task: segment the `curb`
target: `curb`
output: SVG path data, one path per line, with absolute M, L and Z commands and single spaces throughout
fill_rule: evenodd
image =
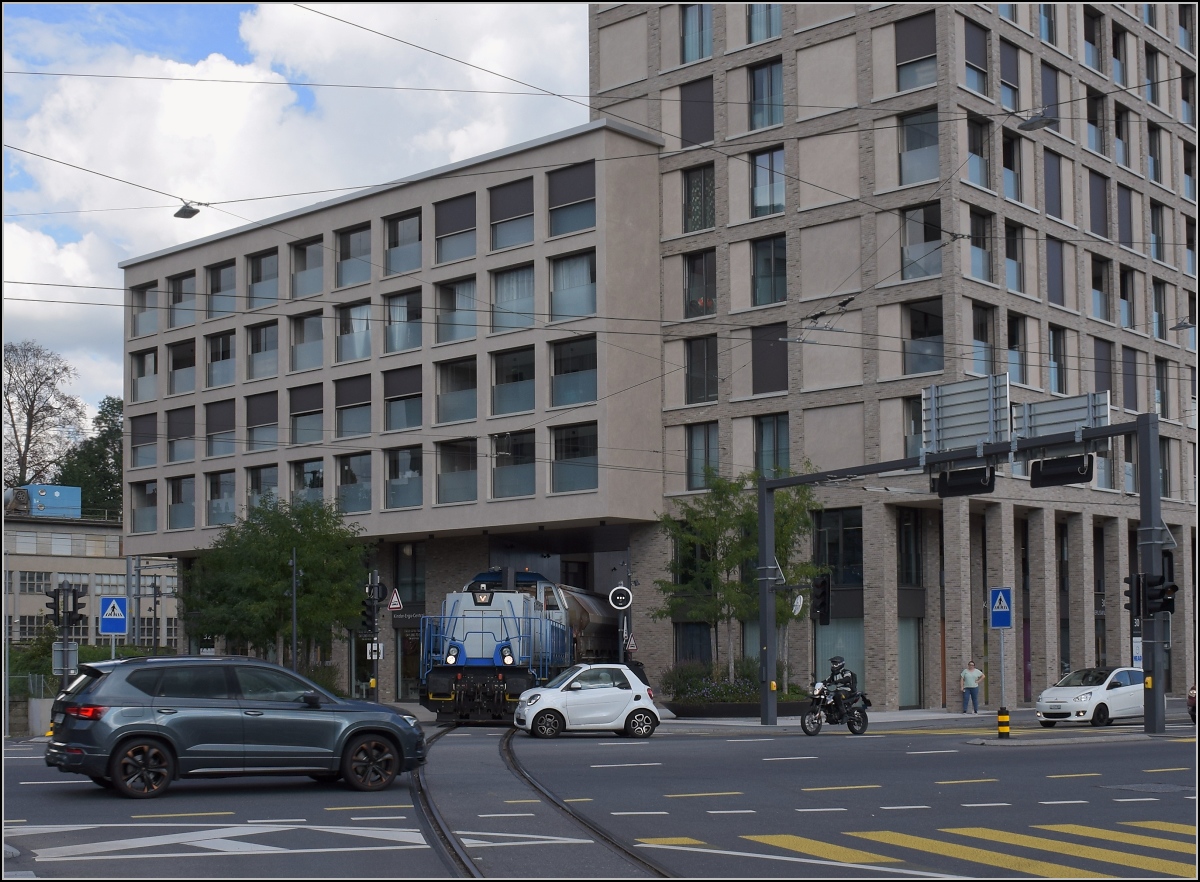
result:
M 969 740 L 965 743 L 978 746 L 1009 747 L 1051 746 L 1067 744 L 1086 744 L 1122 742 L 1134 740 L 1151 740 L 1152 736 L 1142 733 L 1130 733 L 1132 734 L 1064 738 L 1039 738 L 1014 740 L 1010 739 L 975 739 Z

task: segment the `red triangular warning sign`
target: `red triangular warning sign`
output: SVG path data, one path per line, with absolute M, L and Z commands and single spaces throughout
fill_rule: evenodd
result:
M 397 611 L 402 610 L 403 606 L 397 589 L 393 588 L 387 607 L 391 611 Z

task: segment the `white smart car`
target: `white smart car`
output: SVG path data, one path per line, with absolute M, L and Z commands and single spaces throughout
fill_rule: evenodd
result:
M 1115 719 L 1143 716 L 1144 707 L 1144 675 L 1142 670 L 1135 668 L 1103 668 L 1081 669 L 1071 672 L 1055 685 L 1043 691 L 1038 697 L 1036 704 L 1036 715 L 1042 727 L 1052 727 L 1058 722 L 1089 722 L 1094 726 L 1108 725 Z
M 515 725 L 536 737 L 552 738 L 564 731 L 589 730 L 607 730 L 635 738 L 649 738 L 659 725 L 659 717 L 653 701 L 653 691 L 630 668 L 620 664 L 575 665 L 565 670 L 542 687 L 526 690 L 520 696 L 514 719 Z

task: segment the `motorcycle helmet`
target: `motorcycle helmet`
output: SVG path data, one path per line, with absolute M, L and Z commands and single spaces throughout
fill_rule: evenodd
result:
M 839 673 L 845 668 L 845 662 L 843 657 L 839 656 L 835 656 L 830 659 L 831 671 L 835 674 Z

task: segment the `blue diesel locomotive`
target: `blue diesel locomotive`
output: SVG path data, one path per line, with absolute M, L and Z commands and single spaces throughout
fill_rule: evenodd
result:
M 511 720 L 520 693 L 543 683 L 573 664 L 618 660 L 618 615 L 603 598 L 548 580 L 538 573 L 495 570 L 479 574 L 460 591 L 447 594 L 439 615 L 425 615 L 421 621 L 421 706 L 437 713 L 439 721 Z

